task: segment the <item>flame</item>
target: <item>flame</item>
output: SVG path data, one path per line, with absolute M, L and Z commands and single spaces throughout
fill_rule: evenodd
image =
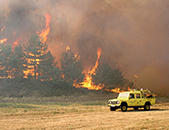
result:
M 92 90 L 99 90 L 103 88 L 101 87 L 98 85 L 99 86 L 94 85 L 94 83 L 92 81 L 92 74 L 94 74 L 96 69 L 98 66 L 98 62 L 100 58 L 101 52 L 101 48 L 98 48 L 97 53 L 97 60 L 94 67 L 93 68 L 93 69 L 87 72 L 88 71 L 85 71 L 81 72 L 85 74 L 85 76 L 84 80 L 81 84 L 81 86 L 77 85 L 74 81 L 74 86 L 78 88 L 82 87 L 85 88 Z
M 124 87 L 122 91 L 119 87 L 118 87 L 114 89 L 108 90 L 107 88 L 106 91 L 108 91 L 116 93 L 120 93 L 125 91 L 130 91 L 132 89 L 128 86 L 127 90 L 125 90 L 125 89 Z
M 106 91 L 109 91 L 117 93 L 124 92 L 119 90 L 121 89 L 119 87 L 114 89 L 108 90 Z
M 66 51 L 70 51 L 70 47 L 68 45 L 66 48 Z
M 92 81 L 92 75 L 90 73 L 86 73 L 88 74 L 85 74 L 85 78 L 83 82 L 81 83 L 83 88 L 86 88 L 90 90 L 98 90 L 102 89 L 102 87 L 98 85 L 94 85 L 94 83 Z
M 88 72 L 84 71 L 82 72 L 85 74 L 85 78 L 83 82 L 82 81 L 82 86 L 85 88 L 87 88 L 91 90 L 99 90 L 103 88 L 101 87 L 98 85 L 99 86 L 94 85 L 94 83 L 92 81 L 92 74 L 94 74 L 96 69 L 98 66 L 98 62 L 100 58 L 101 54 L 101 48 L 98 48 L 97 51 L 97 60 L 95 64 L 95 65 L 92 70 Z
M 51 17 L 49 13 L 47 13 L 45 14 L 46 22 L 46 26 L 41 32 L 41 33 L 38 32 L 36 33 L 40 35 L 37 36 L 41 37 L 41 40 L 44 44 L 47 40 L 47 35 L 49 34 L 50 30 L 50 25 Z
M 17 47 L 18 43 L 19 39 L 18 39 L 13 43 L 15 47 L 16 45 Z
M 1 45 L 2 43 L 7 41 L 7 38 L 3 38 L 5 39 L 0 40 Z
M 138 78 L 138 76 L 136 75 L 133 76 L 136 78 Z
M 27 78 L 28 76 L 29 75 L 34 76 L 35 74 L 34 69 L 34 65 L 28 65 L 27 67 L 28 69 L 23 71 L 25 75 L 24 78 Z M 37 65 L 41 63 L 39 62 L 43 60 L 37 59 L 26 59 L 28 63 L 31 63 L 32 61 L 36 61 L 36 63 Z M 31 56 L 36 56 L 34 54 L 30 53 L 28 54 Z M 36 77 L 37 76 L 40 74 L 36 73 Z M 25 64 L 25 66 L 26 66 L 26 65 Z
M 1 30 L 1 32 L 5 29 L 5 25 Z
M 23 35 L 21 35 L 13 42 L 12 46 L 13 48 L 19 44 L 19 40 L 20 42 L 23 38 Z M 13 34 L 14 37 L 16 35 L 16 31 L 14 31 Z
M 100 59 L 101 53 L 101 48 L 98 48 L 97 53 L 97 57 L 98 55 L 97 60 L 93 69 L 88 73 L 93 74 L 94 74 L 95 71 L 98 66 L 98 60 Z
M 7 38 L 5 38 L 1 40 L 0 41 L 1 44 L 7 41 Z M 1 32 L 5 29 L 5 25 L 1 30 Z

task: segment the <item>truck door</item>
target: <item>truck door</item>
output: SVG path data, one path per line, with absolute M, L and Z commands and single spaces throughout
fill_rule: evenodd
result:
M 136 93 L 135 96 L 136 94 L 136 104 L 134 105 L 138 106 L 141 106 L 142 104 L 142 98 L 140 93 Z
M 134 93 L 130 93 L 129 98 L 128 106 L 135 106 L 135 97 Z

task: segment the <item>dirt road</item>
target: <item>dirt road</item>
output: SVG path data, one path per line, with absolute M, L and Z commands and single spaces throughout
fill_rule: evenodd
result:
M 0 116 L 0 129 L 5 130 L 20 130 L 35 129 L 42 130 L 40 129 L 49 130 L 55 129 L 58 130 L 67 130 L 71 129 L 86 130 L 99 130 L 103 129 L 122 130 L 126 129 L 129 130 L 141 130 L 145 129 L 152 130 L 168 130 L 169 128 L 169 104 L 167 103 L 160 103 L 153 106 L 152 106 L 150 111 L 144 111 L 143 109 L 136 111 L 135 111 L 131 108 L 126 112 L 121 112 L 121 110 L 117 110 L 113 112 L 109 110 L 109 107 L 105 106 L 85 106 L 81 105 L 69 106 L 62 106 L 48 110 L 44 111 L 20 111 L 12 113 L 1 113 Z

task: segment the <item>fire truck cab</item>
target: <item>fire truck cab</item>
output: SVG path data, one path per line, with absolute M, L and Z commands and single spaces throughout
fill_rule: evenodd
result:
M 143 106 L 144 110 L 150 110 L 150 106 L 154 104 L 155 104 L 156 101 L 155 94 L 152 93 L 148 90 L 136 90 L 134 89 L 132 90 L 120 93 L 119 94 L 117 99 L 112 99 L 108 100 L 108 106 L 109 106 L 111 111 L 115 111 L 116 109 L 121 108 L 121 109 L 123 112 L 127 111 L 127 108 L 131 107 L 135 109 L 133 110 L 138 110 L 138 108 L 142 108 Z

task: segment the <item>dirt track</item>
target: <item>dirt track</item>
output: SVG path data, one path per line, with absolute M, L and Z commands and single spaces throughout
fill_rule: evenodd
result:
M 121 110 L 117 110 L 114 112 L 109 111 L 109 107 L 105 106 L 84 106 L 80 105 L 59 107 L 55 109 L 48 111 L 37 111 L 10 113 L 4 113 L 0 114 L 0 129 L 6 130 L 23 129 L 44 129 L 49 130 L 54 129 L 58 130 L 71 129 L 91 130 L 98 129 L 118 129 L 116 130 L 123 129 L 137 129 L 135 130 L 150 129 L 154 130 L 156 129 L 165 130 L 169 129 L 169 104 L 165 103 L 166 104 L 157 104 L 152 107 L 150 111 L 143 111 L 143 109 L 139 110 L 140 111 L 135 111 L 131 108 L 126 112 L 121 112 Z

